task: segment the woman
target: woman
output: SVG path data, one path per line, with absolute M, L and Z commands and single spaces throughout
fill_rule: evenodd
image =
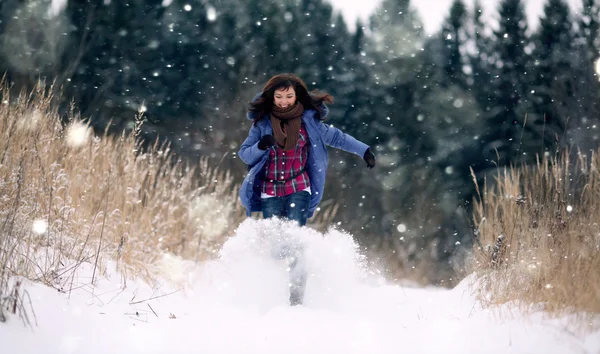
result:
M 239 150 L 239 156 L 249 167 L 249 172 L 240 188 L 240 198 L 247 211 L 248 217 L 253 212 L 261 211 L 264 218 L 278 217 L 296 221 L 301 227 L 311 217 L 322 199 L 328 162 L 327 145 L 361 156 L 369 168 L 375 167 L 375 157 L 368 146 L 336 128 L 322 123 L 329 111 L 324 103 L 333 103 L 333 97 L 326 93 L 315 91 L 309 93 L 306 85 L 298 76 L 291 74 L 280 74 L 269 79 L 262 91 L 249 103 L 247 118 L 253 121 L 249 134 Z M 296 255 L 291 266 L 291 273 L 301 274 L 292 279 L 292 286 L 290 298 L 292 305 L 302 303 L 306 275 L 301 271 L 295 272 L 300 261 Z

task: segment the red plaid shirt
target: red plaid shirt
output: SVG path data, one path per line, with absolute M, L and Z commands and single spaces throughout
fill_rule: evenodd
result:
M 309 142 L 307 133 L 303 124 L 300 129 L 299 138 L 295 149 L 289 150 L 283 150 L 276 146 L 274 149 L 270 149 L 269 156 L 265 169 L 265 177 L 262 192 L 272 196 L 280 197 L 292 194 L 303 190 L 309 187 L 310 183 L 307 172 L 304 169 L 307 159 Z M 284 182 L 272 182 L 275 180 Z

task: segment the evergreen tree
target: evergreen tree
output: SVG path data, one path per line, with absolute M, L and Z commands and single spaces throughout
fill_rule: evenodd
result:
M 352 57 L 353 54 L 350 51 L 351 37 L 342 14 L 338 14 L 336 17 L 329 34 L 330 40 L 329 48 L 319 48 L 319 50 L 325 50 L 330 51 L 330 59 L 322 62 L 321 65 L 327 65 L 324 71 L 325 76 L 322 78 L 324 85 L 335 97 L 336 103 L 330 107 L 330 112 L 332 120 L 338 126 L 346 130 L 357 125 L 359 122 L 355 116 L 351 116 L 346 114 L 355 104 L 352 100 L 352 93 L 359 82 L 355 82 L 353 67 L 358 64 Z
M 485 32 L 487 27 L 482 19 L 483 12 L 483 8 L 480 0 L 476 0 L 474 4 L 474 11 L 472 16 L 473 26 L 473 30 L 469 37 L 474 44 L 474 52 L 468 55 L 468 59 L 472 72 L 472 77 L 471 90 L 476 100 L 484 113 L 491 111 L 492 107 L 493 90 L 490 83 L 495 75 L 496 69 L 492 62 L 494 55 L 493 40 Z
M 482 137 L 486 158 L 493 160 L 498 152 L 500 159 L 499 164 L 507 164 L 514 159 L 520 158 L 519 152 L 522 144 L 521 135 L 524 129 L 530 129 L 525 123 L 527 98 L 526 88 L 529 79 L 528 66 L 530 58 L 526 52 L 526 47 L 529 41 L 526 34 L 527 28 L 527 23 L 522 0 L 504 0 L 500 3 L 499 14 L 500 19 L 498 28 L 494 33 L 494 46 L 496 71 L 491 84 L 493 88 L 493 109 L 486 117 L 486 129 Z
M 283 28 L 276 25 L 277 19 L 281 19 L 283 16 L 278 5 L 272 1 L 264 0 L 249 0 L 245 5 L 245 14 L 240 14 L 239 18 L 242 19 L 246 16 L 249 17 L 247 21 L 242 20 L 242 31 L 245 35 L 242 41 L 245 45 L 246 50 L 242 52 L 244 60 L 251 60 L 246 64 L 253 64 L 255 68 L 247 73 L 252 77 L 262 76 L 271 72 L 272 68 L 279 66 L 278 54 L 281 52 L 281 45 L 285 40 L 279 31 Z
M 21 2 L 20 0 L 4 0 L 0 2 L 0 37 L 3 43 L 6 40 L 3 38 L 9 34 L 5 31 L 8 24 L 14 19 L 15 15 L 15 11 L 18 9 Z M 0 55 L 5 54 L 3 49 Z
M 398 128 L 406 124 L 407 120 L 413 122 L 418 114 L 416 98 L 423 86 L 421 81 L 426 78 L 419 76 L 423 66 L 419 58 L 424 41 L 422 25 L 415 12 L 410 6 L 410 0 L 384 0 L 376 10 L 371 19 L 371 35 L 365 45 L 374 85 L 372 91 L 372 95 L 377 101 L 379 116 L 383 118 L 381 123 L 386 127 L 376 133 L 386 136 L 401 134 L 398 138 L 405 141 L 419 138 L 413 134 L 402 130 L 396 132 L 389 129 L 389 124 Z
M 410 0 L 384 0 L 371 16 L 370 22 L 371 36 L 367 44 L 367 48 L 375 64 L 373 71 L 379 84 L 396 84 L 404 79 L 408 71 L 413 71 L 414 67 L 401 66 L 399 61 L 415 58 L 423 47 L 424 41 L 423 25 L 416 12 L 410 5 Z
M 334 107 L 344 109 L 343 113 L 339 115 L 336 124 L 352 135 L 360 136 L 362 140 L 370 144 L 376 143 L 379 129 L 375 128 L 377 115 L 373 111 L 373 105 L 371 104 L 372 94 L 369 90 L 372 84 L 369 74 L 369 69 L 364 55 L 365 37 L 364 29 L 362 21 L 358 19 L 355 26 L 355 32 L 351 34 L 348 42 L 347 52 L 343 61 L 343 73 L 338 76 L 337 83 L 339 93 L 336 97 L 336 103 Z M 338 97 L 345 100 L 340 103 Z
M 350 69 L 348 59 L 349 61 L 352 54 L 351 50 L 352 36 L 349 31 L 343 16 L 342 14 L 338 14 L 335 18 L 334 22 L 331 26 L 331 30 L 330 35 L 333 41 L 332 46 L 331 60 L 327 64 L 327 70 L 329 73 L 328 80 L 334 80 L 337 75 L 344 74 Z
M 600 81 L 596 66 L 599 59 L 599 36 L 600 4 L 599 0 L 582 0 L 582 12 L 576 22 L 577 26 L 573 53 L 572 70 L 575 76 L 572 81 L 573 99 L 568 102 L 569 110 L 571 117 L 566 136 L 569 144 L 575 145 L 584 151 L 597 148 L 597 141 L 593 127 L 600 124 L 600 107 L 599 102 L 600 96 Z
M 141 72 L 133 78 L 143 83 L 145 87 L 138 90 L 148 90 L 153 93 L 146 95 L 147 116 L 160 125 L 167 126 L 173 131 L 187 127 L 189 117 L 193 117 L 206 97 L 202 94 L 206 91 L 205 79 L 207 43 L 210 37 L 207 33 L 206 7 L 198 2 L 189 3 L 175 0 L 165 7 L 158 1 L 141 13 L 154 19 L 155 23 L 134 30 L 141 32 L 139 44 L 130 48 L 131 52 L 123 54 L 131 60 L 139 62 Z M 130 21 L 144 25 L 145 21 L 133 13 Z M 168 123 L 164 121 L 166 116 L 171 117 Z
M 68 2 L 66 12 L 70 19 L 73 28 L 70 34 L 72 46 L 77 48 L 77 61 L 68 56 L 62 60 L 69 63 L 71 75 L 71 84 L 65 94 L 74 98 L 78 104 L 79 109 L 83 116 L 90 116 L 95 118 L 98 111 L 105 110 L 118 105 L 115 101 L 100 102 L 103 95 L 113 83 L 112 78 L 119 74 L 118 69 L 110 70 L 118 64 L 114 53 L 119 44 L 118 35 L 114 29 L 114 11 L 110 5 L 82 0 L 73 0 Z M 106 122 L 99 122 L 92 121 L 101 126 Z
M 141 1 L 113 2 L 99 4 L 85 1 L 69 1 L 67 11 L 75 27 L 73 35 L 75 43 L 79 43 L 81 50 L 78 54 L 81 58 L 75 63 L 77 67 L 73 75 L 73 84 L 74 92 L 79 98 L 83 112 L 87 115 L 113 108 L 122 111 L 122 117 L 130 115 L 129 120 L 133 119 L 132 112 L 136 112 L 144 105 L 148 107 L 158 107 L 163 86 L 159 84 L 161 68 L 155 66 L 161 59 L 160 44 L 162 39 L 159 31 L 164 8 L 159 1 Z M 118 124 L 120 120 L 116 117 L 108 117 Z
M 330 84 L 335 65 L 336 69 L 340 67 L 338 60 L 344 57 L 348 41 L 335 36 L 342 34 L 347 36 L 347 29 L 343 20 L 336 27 L 336 20 L 333 16 L 331 4 L 319 0 L 314 2 L 314 6 L 310 17 L 313 31 L 309 34 L 315 38 L 314 49 L 310 56 L 311 60 L 314 64 L 310 66 L 314 69 L 313 74 L 308 76 L 307 80 L 315 82 L 317 87 L 331 87 Z M 341 19 L 341 15 L 337 17 L 338 21 Z
M 407 0 L 386 0 L 381 2 L 371 18 L 370 25 L 371 32 L 364 45 L 365 61 L 370 71 L 369 104 L 373 109 L 366 132 L 376 138 L 380 173 L 378 189 L 369 195 L 379 195 L 379 204 L 372 207 L 381 221 L 380 229 L 385 233 L 392 233 L 400 215 L 409 215 L 412 207 L 419 203 L 421 196 L 404 187 L 413 181 L 426 175 L 430 156 L 435 154 L 436 146 L 435 137 L 430 134 L 428 126 L 437 118 L 424 114 L 427 95 L 430 91 L 431 70 L 424 61 L 426 50 L 422 24 Z M 367 213 L 368 219 L 373 216 Z M 372 185 L 372 180 L 367 181 Z
M 578 22 L 578 32 L 579 38 L 583 39 L 586 45 L 589 50 L 588 55 L 593 58 L 598 56 L 597 50 L 600 45 L 599 43 L 600 19 L 600 3 L 596 0 L 582 0 L 582 11 L 581 16 Z
M 329 81 L 337 64 L 335 60 L 337 51 L 341 50 L 341 56 L 345 55 L 342 47 L 347 44 L 341 44 L 342 38 L 335 38 L 336 26 L 336 20 L 333 16 L 333 10 L 330 4 L 322 0 L 299 0 L 297 6 L 292 5 L 293 11 L 297 24 L 292 25 L 295 45 L 293 52 L 298 63 L 297 73 L 305 80 L 310 89 L 314 88 L 329 89 Z M 341 26 L 346 27 L 344 22 Z
M 38 80 L 42 79 L 50 83 L 60 74 L 62 56 L 66 49 L 68 43 L 64 34 L 69 30 L 68 21 L 62 13 L 52 11 L 50 2 L 40 1 L 31 1 L 5 0 L 0 3 L 0 73 L 4 77 L 4 70 L 8 70 L 8 78 L 18 89 L 26 89 L 37 84 Z
M 364 48 L 365 33 L 364 31 L 365 29 L 361 19 L 359 18 L 356 22 L 355 26 L 356 28 L 354 33 L 352 36 L 351 46 L 350 48 L 351 52 L 355 55 L 360 55 Z
M 465 89 L 467 84 L 464 72 L 464 63 L 462 51 L 462 46 L 466 39 L 466 33 L 465 22 L 467 15 L 467 11 L 466 6 L 462 0 L 454 0 L 451 7 L 449 16 L 442 25 L 442 29 L 441 34 L 444 45 L 442 48 L 444 60 L 443 68 L 448 79 L 445 83 L 457 85 Z
M 544 11 L 540 21 L 540 25 L 535 37 L 535 54 L 536 64 L 535 71 L 534 92 L 532 100 L 533 106 L 533 121 L 538 134 L 547 149 L 557 142 L 563 144 L 561 140 L 565 133 L 570 114 L 568 108 L 569 102 L 574 99 L 573 82 L 575 74 L 572 69 L 574 34 L 569 5 L 563 0 L 549 0 L 544 7 Z

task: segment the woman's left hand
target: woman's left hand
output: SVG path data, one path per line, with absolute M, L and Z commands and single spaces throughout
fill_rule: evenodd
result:
M 368 148 L 365 152 L 363 158 L 367 164 L 367 167 L 371 169 L 375 166 L 376 159 L 374 154 L 370 151 L 370 148 Z

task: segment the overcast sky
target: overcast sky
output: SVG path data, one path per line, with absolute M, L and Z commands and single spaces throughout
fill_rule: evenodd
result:
M 453 0 L 417 0 L 411 2 L 411 6 L 417 9 L 423 21 L 426 32 L 430 34 L 438 30 L 441 23 L 448 14 L 451 4 Z M 366 22 L 371 14 L 381 1 L 379 0 L 360 1 L 352 0 L 329 0 L 333 5 L 335 10 L 342 11 L 350 28 L 354 28 L 355 22 L 358 16 Z M 542 12 L 543 7 L 547 0 L 524 0 L 527 15 L 531 26 L 535 27 Z M 496 18 L 496 14 L 499 0 L 481 0 L 487 14 L 486 18 Z M 567 0 L 574 8 L 578 7 L 582 0 Z M 472 6 L 473 0 L 465 0 L 468 6 Z

